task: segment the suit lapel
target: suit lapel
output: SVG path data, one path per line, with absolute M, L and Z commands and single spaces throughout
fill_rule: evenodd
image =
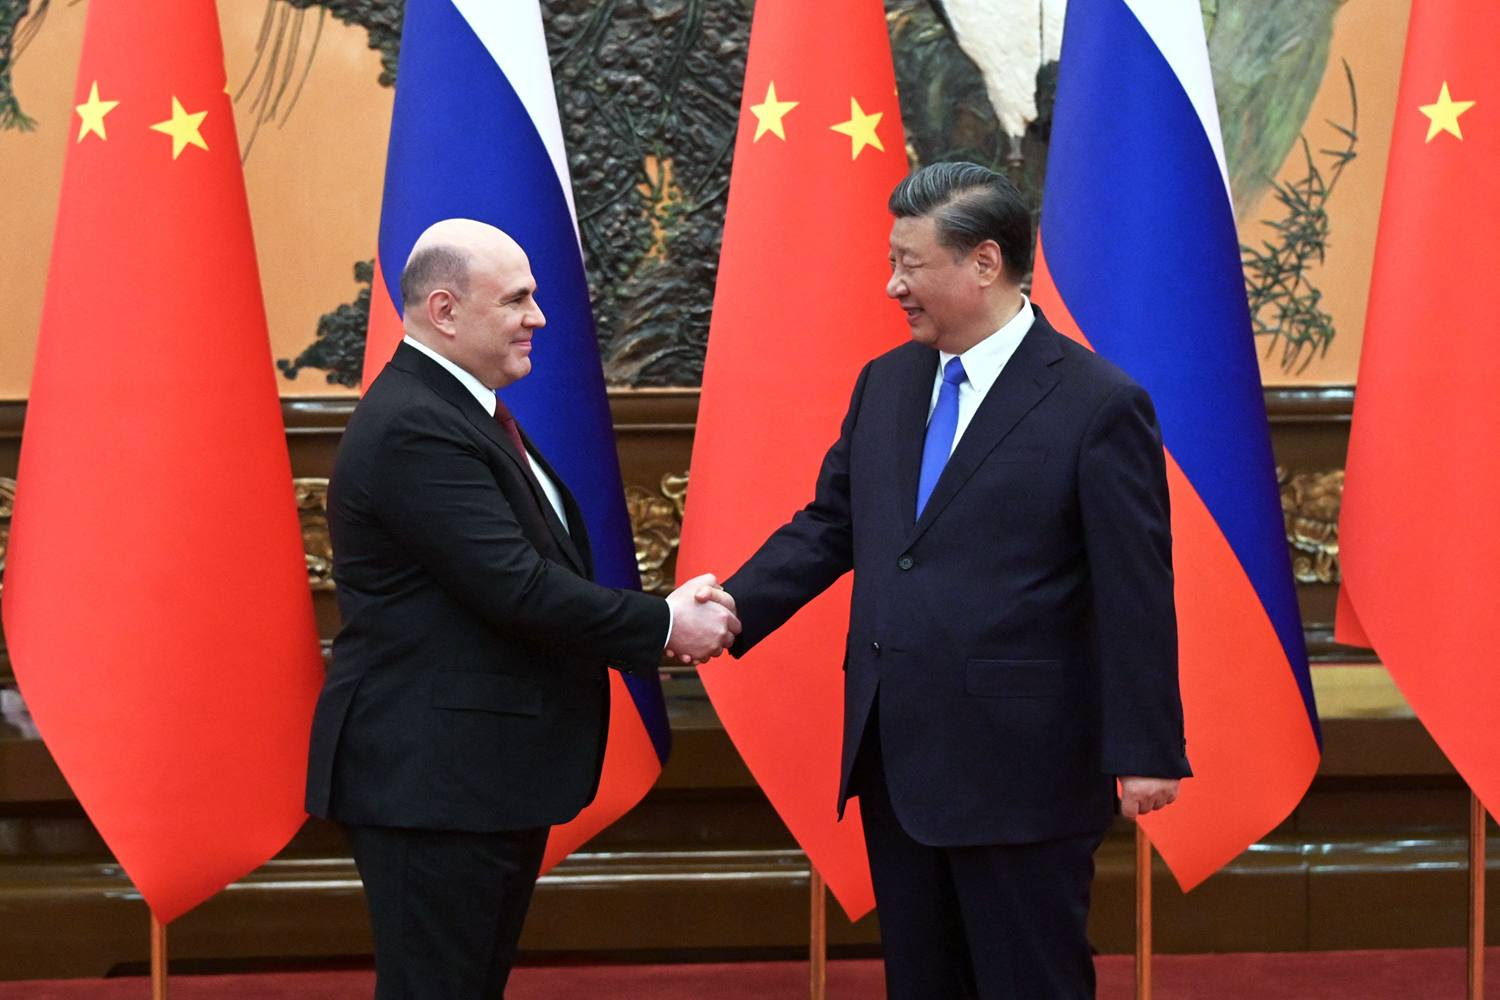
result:
M 916 498 L 929 409 L 939 356 L 937 350 L 927 350 L 914 354 L 917 360 L 904 380 L 902 390 L 892 415 L 896 422 L 896 429 L 893 436 L 897 483 L 896 488 L 897 513 L 900 525 L 911 525 L 915 519 Z
M 907 542 L 911 544 L 927 529 L 970 478 L 988 455 L 1009 433 L 1055 386 L 1059 379 L 1050 366 L 1063 356 L 1055 334 L 1038 312 L 1037 318 L 993 384 L 964 432 L 941 474 L 928 501 Z M 920 446 L 915 460 L 909 464 L 913 470 L 909 510 L 915 511 L 915 482 L 921 459 Z
M 458 381 L 435 362 L 403 342 L 399 346 L 390 364 L 417 377 L 442 398 L 454 405 L 470 423 L 496 445 L 516 467 L 516 472 L 527 486 L 549 530 L 558 546 L 580 574 L 587 575 L 586 563 L 533 474 L 529 470 L 510 437 L 500 425 Z M 582 531 L 581 517 L 575 515 L 576 504 L 569 508 L 571 498 L 562 482 L 546 463 L 542 462 L 543 468 L 562 493 L 571 522 Z M 526 443 L 531 454 L 540 457 L 532 443 L 526 438 Z
M 592 580 L 593 572 L 592 561 L 581 511 L 566 484 L 546 460 L 534 443 L 522 428 L 521 433 L 529 454 L 540 466 L 543 472 L 552 482 L 559 492 L 571 531 L 560 520 L 555 509 L 542 491 L 534 476 L 528 474 L 527 479 L 535 494 L 540 494 L 539 503 L 548 527 L 559 547 L 574 565 L 575 571 Z

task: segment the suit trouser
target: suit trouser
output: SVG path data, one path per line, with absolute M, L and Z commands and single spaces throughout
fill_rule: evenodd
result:
M 377 978 L 375 1000 L 498 1000 L 503 996 L 547 840 L 548 828 L 492 833 L 472 833 L 348 825 L 345 829 L 365 888 L 373 935 Z
M 851 789 L 859 798 L 881 930 L 888 997 L 892 1000 L 938 1000 L 942 998 L 978 998 L 982 1000 L 1070 1000 L 1095 996 L 1095 973 L 1086 930 L 1095 851 L 1103 834 L 1091 834 L 1038 843 L 938 848 L 915 841 L 902 827 L 892 807 L 878 735 L 878 720 L 873 708 L 856 759 Z

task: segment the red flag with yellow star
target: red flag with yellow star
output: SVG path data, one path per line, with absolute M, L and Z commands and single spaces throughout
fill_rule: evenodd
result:
M 321 668 L 214 1 L 143 0 L 90 4 L 76 89 L 77 133 L 71 132 L 22 449 L 2 607 L 15 677 L 44 740 L 83 808 L 159 920 L 170 921 L 279 851 L 300 825 L 309 726 Z
M 1343 581 L 1337 627 L 1338 640 L 1373 647 L 1441 749 L 1491 812 L 1500 814 L 1500 673 L 1492 663 L 1500 637 L 1500 516 L 1500 359 L 1493 280 L 1500 267 L 1500 70 L 1494 55 L 1500 35 L 1500 6 L 1490 0 L 1413 4 L 1394 126 L 1357 388 L 1340 526 Z
M 908 168 L 884 13 L 880 0 L 758 0 L 755 10 L 691 471 L 691 484 L 678 564 L 682 579 L 710 570 L 727 576 L 809 498 L 823 454 L 836 439 L 857 373 L 865 362 L 908 339 L 902 318 L 885 297 L 890 220 L 885 201 Z M 850 594 L 847 576 L 740 661 L 707 664 L 699 671 L 722 722 L 759 784 L 852 919 L 870 910 L 873 898 L 857 806 L 852 801 L 842 822 L 836 816 L 842 710 L 842 663 Z

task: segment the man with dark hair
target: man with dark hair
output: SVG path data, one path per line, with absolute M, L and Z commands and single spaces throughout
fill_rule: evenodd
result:
M 705 575 L 665 598 L 595 585 L 582 515 L 565 486 L 494 393 L 531 372 L 531 342 L 545 322 L 526 255 L 507 234 L 483 223 L 452 218 L 435 224 L 419 237 L 401 279 L 405 339 L 358 405 L 346 428 L 329 484 L 329 518 L 342 623 L 312 729 L 306 809 L 345 826 L 365 888 L 374 938 L 378 1000 L 492 1000 L 502 997 L 551 825 L 571 820 L 594 796 L 600 777 L 609 709 L 606 664 L 636 672 L 655 671 L 668 644 L 679 658 L 702 661 L 730 644 L 738 627 L 730 600 Z
M 895 998 L 998 997 L 1035 1000 L 1094 996 L 1094 973 L 1086 929 L 1093 854 L 1117 807 L 1130 818 L 1170 804 L 1188 768 L 1182 734 L 1165 462 L 1152 405 L 1144 390 L 1114 366 L 1056 332 L 1020 290 L 1031 261 L 1031 221 L 1024 203 L 1008 180 L 978 165 L 943 163 L 918 169 L 893 191 L 889 294 L 905 312 L 913 341 L 872 360 L 859 375 L 839 439 L 827 453 L 812 499 L 726 582 L 744 627 L 732 655 L 743 654 L 846 572 L 855 573 L 847 649 L 840 810 L 850 796 L 859 798 L 884 943 L 888 995 Z

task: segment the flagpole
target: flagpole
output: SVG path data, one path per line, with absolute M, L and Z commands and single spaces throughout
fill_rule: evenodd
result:
M 809 939 L 810 961 L 810 997 L 814 1000 L 826 1000 L 826 972 L 827 952 L 826 897 L 823 877 L 810 863 L 810 935 Z
M 167 1000 L 167 935 L 166 926 L 160 923 L 153 912 L 151 917 L 150 936 L 151 1000 Z
M 1484 993 L 1483 979 L 1485 947 L 1485 894 L 1487 818 L 1485 808 L 1471 788 L 1469 841 L 1470 845 L 1469 874 L 1468 1000 L 1482 1000 Z
M 1143 829 L 1137 823 L 1135 833 L 1136 945 L 1135 954 L 1136 1000 L 1150 1000 L 1152 993 L 1151 971 L 1152 949 L 1152 886 L 1151 881 L 1152 847 Z

